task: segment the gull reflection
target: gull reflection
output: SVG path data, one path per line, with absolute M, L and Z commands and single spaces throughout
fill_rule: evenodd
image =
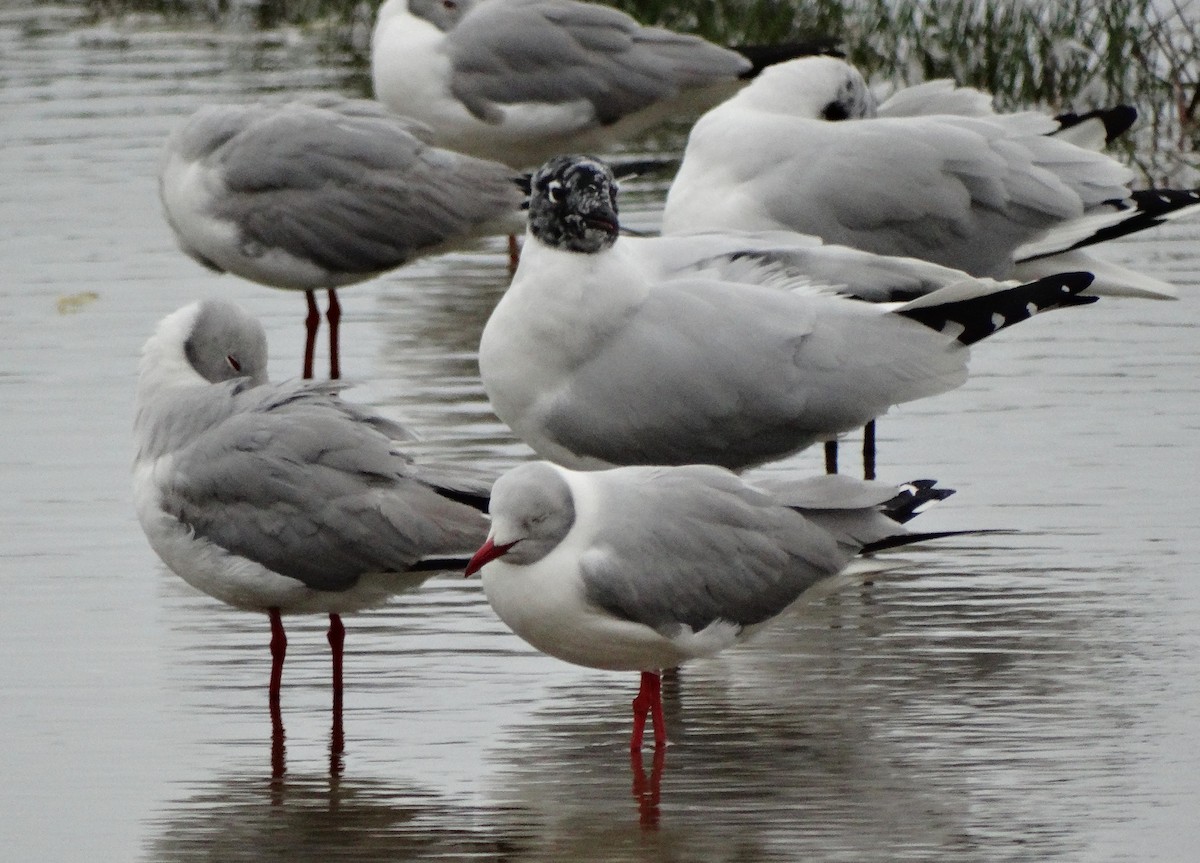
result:
M 630 750 L 631 768 L 633 776 L 633 795 L 637 803 L 640 826 L 645 830 L 657 829 L 660 816 L 659 806 L 661 794 L 661 784 L 663 772 L 665 768 L 666 747 L 654 747 L 651 767 L 648 775 L 643 764 L 643 752 L 641 748 Z
M 156 838 L 151 842 L 147 858 L 164 863 L 182 863 L 286 860 L 292 863 L 377 860 L 416 860 L 448 855 L 458 858 L 493 854 L 498 846 L 493 834 L 476 828 L 480 820 L 464 809 L 420 788 L 376 780 L 353 780 L 342 777 L 296 776 L 265 778 L 257 774 L 237 774 L 193 785 L 186 797 L 171 802 L 151 825 Z
M 512 830 L 537 838 L 524 860 L 614 861 L 631 859 L 790 860 L 837 850 L 840 859 L 990 860 L 998 843 L 1037 847 L 1039 858 L 1074 855 L 1088 842 L 1086 833 L 1059 825 L 1083 823 L 1070 793 L 1032 805 L 1023 790 L 1054 782 L 1085 795 L 1091 776 L 1066 741 L 1089 740 L 1089 759 L 1114 776 L 1124 757 L 1112 744 L 1128 718 L 1097 705 L 1073 709 L 1092 700 L 1069 690 L 1083 665 L 1093 661 L 1083 615 L 1036 570 L 973 574 L 929 569 L 842 591 L 787 616 L 756 640 L 713 659 L 688 664 L 663 686 L 670 745 L 653 760 L 632 756 L 626 773 L 626 722 L 633 689 L 627 676 L 586 671 L 548 687 L 530 718 L 505 730 L 493 754 L 496 770 L 492 792 Z

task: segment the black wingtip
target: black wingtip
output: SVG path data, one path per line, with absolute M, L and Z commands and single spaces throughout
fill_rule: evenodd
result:
M 1111 200 L 1104 203 L 1117 211 L 1128 211 L 1119 223 L 1105 227 L 1063 249 L 1058 249 L 1021 259 L 1020 262 L 1051 257 L 1058 254 L 1126 236 L 1160 225 L 1174 218 L 1188 215 L 1191 208 L 1200 207 L 1200 189 L 1177 189 L 1152 188 L 1133 191 L 1128 198 Z
M 470 563 L 471 557 L 432 557 L 420 560 L 408 568 L 407 572 L 425 572 L 464 571 Z
M 1118 105 L 1108 108 L 1100 108 L 1080 114 L 1069 112 L 1061 114 L 1055 118 L 1063 128 L 1069 128 L 1094 119 L 1099 119 L 1105 126 L 1105 144 L 1110 144 L 1118 137 L 1131 128 L 1136 121 L 1138 116 L 1137 109 L 1130 105 Z
M 844 58 L 846 53 L 839 48 L 839 40 L 826 37 L 817 37 L 807 41 L 782 44 L 729 46 L 733 50 L 739 53 L 751 62 L 751 68 L 738 77 L 744 80 L 752 79 L 762 72 L 768 66 L 805 56 L 830 56 Z
M 454 488 L 430 484 L 429 488 L 443 498 L 462 504 L 485 514 L 489 513 L 490 499 L 490 494 L 459 488 Z
M 673 176 L 680 166 L 680 159 L 676 156 L 662 156 L 660 157 L 628 158 L 619 157 L 607 160 L 609 165 L 618 181 L 630 180 L 646 176 Z
M 900 485 L 898 495 L 882 504 L 882 512 L 892 520 L 902 524 L 909 521 L 934 504 L 955 494 L 955 490 L 936 487 L 937 480 L 927 479 L 919 479 Z
M 1039 313 L 1053 309 L 1094 303 L 1098 297 L 1077 295 L 1092 283 L 1094 276 L 1088 272 L 1068 272 L 1054 275 L 1026 284 L 965 300 L 947 302 L 937 305 L 902 310 L 897 313 L 940 332 L 952 323 L 962 329 L 956 339 L 963 345 L 971 345 L 1011 325 L 1030 318 Z
M 1001 529 L 983 529 L 979 530 L 960 530 L 899 534 L 866 544 L 860 551 L 860 554 L 868 554 L 914 544 L 930 540 L 961 536 L 1005 535 L 1016 533 L 1016 531 Z

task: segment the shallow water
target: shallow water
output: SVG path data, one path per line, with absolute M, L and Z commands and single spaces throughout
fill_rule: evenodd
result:
M 662 764 L 630 765 L 626 744 L 635 677 L 580 670 L 534 653 L 493 618 L 475 582 L 444 576 L 386 609 L 348 619 L 345 753 L 331 755 L 327 652 L 320 618 L 295 618 L 282 696 L 286 739 L 273 741 L 266 705 L 267 621 L 228 609 L 190 590 L 156 561 L 134 518 L 129 490 L 130 428 L 137 353 L 159 317 L 202 295 L 232 296 L 265 320 L 277 379 L 300 369 L 302 298 L 208 273 L 179 253 L 159 212 L 154 181 L 159 149 L 172 124 L 203 102 L 285 90 L 359 87 L 359 72 L 293 34 L 251 38 L 136 19 L 88 27 L 70 6 L 10 5 L 0 14 L 2 279 L 0 390 L 3 396 L 0 672 L 0 845 L 7 860 L 416 860 L 1189 860 L 1200 837 L 1200 537 L 1196 491 L 1199 420 L 1200 223 L 1168 228 L 1109 253 L 1179 284 L 1180 302 L 1107 301 L 1038 318 L 982 345 L 963 389 L 899 409 L 880 424 L 882 477 L 899 481 L 932 474 L 960 493 L 923 519 L 926 529 L 1001 527 L 1016 533 L 942 542 L 904 555 L 905 567 L 814 600 L 745 646 L 686 668 L 666 688 L 670 747 Z M 502 240 L 476 251 L 431 260 L 344 293 L 344 370 L 365 382 L 351 395 L 421 429 L 420 456 L 504 466 L 526 454 L 487 410 L 473 365 L 478 333 L 507 281 Z M 653 227 L 662 187 L 647 182 L 628 203 L 635 224 Z M 819 469 L 817 454 L 802 454 L 788 468 Z

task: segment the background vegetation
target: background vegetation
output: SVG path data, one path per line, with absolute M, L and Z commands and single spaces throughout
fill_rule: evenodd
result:
M 872 0 L 606 0 L 642 21 L 698 34 L 724 44 L 761 44 L 829 38 L 877 84 L 897 86 L 945 76 L 992 93 L 1001 109 L 1037 107 L 1054 111 L 1087 109 L 1122 102 L 1135 105 L 1141 114 L 1135 135 L 1123 143 L 1127 155 L 1151 181 L 1198 185 L 1200 172 L 1200 0 Z M 86 0 L 100 16 L 128 10 L 152 11 L 172 17 L 201 16 L 239 26 L 307 28 L 322 40 L 368 61 L 370 26 L 379 0 Z

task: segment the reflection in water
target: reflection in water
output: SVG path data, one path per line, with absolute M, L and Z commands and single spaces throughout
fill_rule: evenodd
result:
M 296 776 L 266 778 L 239 773 L 194 785 L 186 798 L 174 802 L 156 818 L 147 857 L 159 863 L 288 861 L 295 863 L 334 861 L 400 861 L 474 857 L 489 859 L 507 850 L 472 814 L 428 791 L 396 782 Z
M 630 750 L 630 764 L 633 777 L 632 792 L 637 804 L 639 823 L 643 830 L 657 829 L 660 816 L 661 783 L 666 761 L 666 746 L 653 749 L 650 773 L 646 773 L 643 762 L 643 751 L 639 748 Z
M 1075 826 L 1089 819 L 1088 791 L 1102 775 L 1119 798 L 1131 792 L 1120 783 L 1130 764 L 1123 740 L 1132 717 L 1129 705 L 1107 704 L 1088 670 L 1123 636 L 1121 619 L 1088 613 L 1108 606 L 1109 597 L 1095 587 L 1046 585 L 1055 572 L 984 567 L 968 575 L 932 561 L 916 570 L 842 592 L 788 616 L 745 647 L 685 667 L 663 687 L 672 744 L 648 773 L 637 757 L 632 762 L 633 798 L 622 770 L 629 677 L 594 673 L 547 693 L 536 721 L 510 729 L 492 756 L 498 763 L 495 793 L 538 839 L 529 860 L 712 859 L 800 859 L 800 849 L 822 850 L 823 859 L 878 859 L 949 860 L 992 860 L 998 844 L 1038 849 L 1029 859 L 1060 859 L 1078 854 L 1088 841 Z M 1058 797 L 1022 793 L 1052 778 Z M 1082 763 L 1072 742 L 1082 736 L 1089 740 L 1089 759 Z M 646 841 L 657 850 L 644 857 Z
M 882 428 L 881 470 L 890 482 L 933 474 L 960 494 L 926 516 L 928 529 L 1016 528 L 1018 534 L 913 550 L 910 568 L 845 588 L 766 629 L 754 643 L 689 667 L 664 687 L 670 745 L 660 761 L 628 757 L 628 717 L 637 679 L 574 668 L 534 653 L 494 619 L 475 582 L 441 577 L 383 609 L 349 618 L 344 727 L 330 724 L 328 647 L 322 619 L 296 619 L 279 727 L 269 721 L 266 634 L 260 617 L 225 608 L 164 573 L 145 544 L 129 501 L 129 426 L 138 350 L 159 317 L 200 296 L 230 296 L 265 321 L 278 377 L 297 368 L 290 298 L 209 274 L 179 253 L 159 212 L 154 179 L 160 146 L 174 122 L 203 103 L 325 87 L 356 93 L 356 72 L 297 35 L 224 33 L 132 19 L 84 28 L 78 8 L 25 2 L 0 11 L 6 173 L 21 181 L 0 185 L 0 215 L 5 233 L 1 523 L 6 618 L 0 634 L 1 733 L 0 844 L 14 860 L 268 860 L 791 861 L 1189 860 L 1199 842 L 1200 586 L 1195 481 L 1200 408 L 1196 330 L 1200 314 L 1199 226 L 1183 223 L 1111 250 L 1115 260 L 1179 283 L 1179 303 L 1101 302 L 1069 321 L 1048 316 L 979 349 L 964 388 L 905 408 Z M 503 469 L 529 453 L 492 416 L 473 359 L 481 327 L 508 282 L 503 239 L 346 291 L 346 374 L 365 383 L 347 394 L 419 428 L 418 453 Z M 623 202 L 638 227 L 653 228 L 662 185 L 648 184 Z M 96 295 L 72 314 L 59 314 L 59 299 Z M 819 453 L 788 466 L 819 471 Z
M 286 772 L 286 733 L 283 722 L 280 704 L 273 701 L 270 706 L 271 720 L 271 776 L 276 779 L 282 779 Z M 333 706 L 329 750 L 329 773 L 331 777 L 339 777 L 344 770 L 345 737 L 342 702 L 336 698 Z

